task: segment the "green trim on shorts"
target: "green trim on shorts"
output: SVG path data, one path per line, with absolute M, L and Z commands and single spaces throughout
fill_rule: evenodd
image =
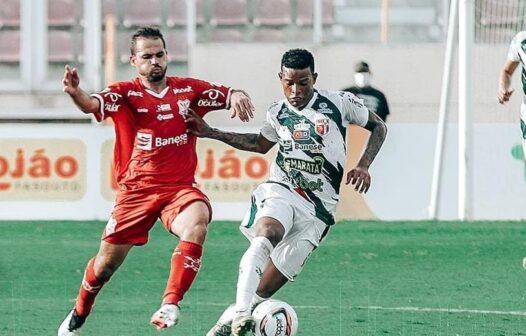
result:
M 523 139 L 526 139 L 526 124 L 522 119 L 520 120 L 521 124 L 521 128 Z
M 256 201 L 254 196 L 252 196 L 251 200 L 250 215 L 246 225 L 245 228 L 249 228 L 253 226 L 254 224 L 255 217 L 257 212 L 257 208 Z

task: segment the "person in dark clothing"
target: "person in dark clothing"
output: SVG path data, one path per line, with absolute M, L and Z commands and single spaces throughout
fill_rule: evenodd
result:
M 355 64 L 354 70 L 355 72 L 354 77 L 355 85 L 342 90 L 347 91 L 352 93 L 364 100 L 365 106 L 372 112 L 376 114 L 385 122 L 389 113 L 389 109 L 386 97 L 381 91 L 371 86 L 370 82 L 371 78 L 371 74 L 368 63 L 361 61 Z

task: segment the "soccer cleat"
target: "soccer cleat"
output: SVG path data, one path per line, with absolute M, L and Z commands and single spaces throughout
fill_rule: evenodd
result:
M 253 333 L 255 329 L 255 321 L 250 312 L 244 311 L 246 312 L 241 312 L 237 313 L 232 323 L 232 328 L 231 326 L 233 336 L 245 336 L 249 335 Z
M 80 329 L 84 323 L 87 317 L 82 317 L 78 316 L 75 309 L 72 310 L 63 321 L 58 330 L 58 336 L 75 336 L 80 335 Z
M 231 336 L 232 329 L 230 325 L 217 322 L 208 332 L 205 336 Z
M 180 313 L 180 309 L 177 305 L 173 304 L 165 304 L 152 315 L 150 323 L 154 325 L 159 330 L 165 329 L 177 324 L 179 319 Z

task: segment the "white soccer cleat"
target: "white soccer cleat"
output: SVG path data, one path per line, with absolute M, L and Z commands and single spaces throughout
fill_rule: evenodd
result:
M 246 336 L 252 334 L 255 328 L 255 321 L 250 311 L 245 311 L 241 312 L 238 312 L 234 318 L 231 329 L 232 329 L 232 336 Z
M 231 325 L 225 324 L 219 323 L 221 322 L 217 322 L 208 332 L 205 336 L 231 336 L 232 328 L 231 330 Z
M 76 336 L 80 335 L 80 329 L 84 323 L 87 317 L 79 317 L 76 313 L 74 308 L 66 317 L 60 326 L 58 330 L 58 336 Z
M 177 305 L 173 304 L 165 304 L 152 315 L 150 323 L 154 325 L 159 330 L 165 329 L 173 326 L 177 324 L 180 316 L 180 309 Z

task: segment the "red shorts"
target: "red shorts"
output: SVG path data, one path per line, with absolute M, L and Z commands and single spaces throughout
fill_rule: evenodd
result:
M 166 229 L 170 232 L 170 226 L 176 216 L 190 204 L 196 201 L 202 201 L 208 206 L 210 213 L 210 218 L 212 213 L 210 202 L 206 195 L 198 189 L 190 185 L 180 185 L 178 186 L 159 186 L 129 190 L 122 190 L 118 192 L 115 205 L 111 216 L 102 235 L 102 239 L 107 242 L 113 244 L 124 244 L 143 245 L 147 243 L 149 230 L 152 228 L 159 217 Z

